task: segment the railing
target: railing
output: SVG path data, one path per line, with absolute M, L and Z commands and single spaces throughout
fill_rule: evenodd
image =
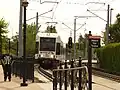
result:
M 78 88 L 78 90 L 88 90 L 88 84 L 87 86 L 88 78 L 88 71 L 87 66 L 82 66 L 81 62 L 81 58 L 79 61 L 79 66 L 75 67 L 74 68 L 74 63 L 73 59 L 71 62 L 71 66 L 69 69 L 67 66 L 67 62 L 65 62 L 64 70 L 61 64 L 60 65 L 59 69 L 54 69 L 53 72 L 53 90 L 58 90 L 59 87 L 59 90 L 68 90 L 66 89 L 70 90 L 70 89 L 67 88 L 71 88 L 71 90 L 73 90 L 76 88 Z
M 26 68 L 26 79 L 32 80 L 33 83 L 34 81 L 34 58 L 30 57 L 32 58 L 26 58 L 25 65 L 26 63 L 26 67 L 23 67 L 23 58 L 19 57 L 15 57 L 17 58 L 14 58 L 12 66 L 12 74 L 16 76 L 17 78 L 17 76 L 20 77 L 21 80 L 22 78 L 24 74 L 23 75 L 24 71 L 23 73 L 24 70 L 22 70 Z

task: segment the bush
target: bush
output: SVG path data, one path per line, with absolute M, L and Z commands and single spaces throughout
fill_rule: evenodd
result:
M 107 70 L 111 72 L 120 72 L 120 43 L 114 43 L 107 45 L 103 47 L 96 49 L 96 51 L 95 51 L 99 60 L 100 64 L 100 68 L 102 68 Z

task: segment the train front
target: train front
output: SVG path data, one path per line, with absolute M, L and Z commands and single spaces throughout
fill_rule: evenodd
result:
M 57 64 L 58 62 L 56 60 L 56 37 L 40 37 L 40 42 L 39 46 L 40 44 L 39 51 L 39 58 L 41 58 L 40 63 L 40 64 L 43 68 L 48 69 L 54 68 Z

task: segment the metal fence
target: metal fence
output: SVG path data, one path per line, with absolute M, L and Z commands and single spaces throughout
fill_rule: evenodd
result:
M 77 67 L 75 64 L 73 60 L 72 60 L 70 64 L 70 69 L 68 66 L 67 62 L 65 62 L 64 68 L 61 63 L 59 69 L 54 69 L 53 72 L 53 90 L 59 90 L 57 89 L 62 90 L 68 90 L 66 89 L 71 90 L 69 89 L 74 90 L 88 90 L 88 83 L 87 85 L 88 81 L 88 71 L 87 66 L 82 66 L 81 62 L 81 58 L 80 57 L 79 64 Z
M 14 58 L 12 68 L 12 74 L 17 77 L 21 77 L 19 78 L 22 79 L 24 74 L 23 75 L 24 71 L 23 73 L 24 69 L 26 69 L 26 73 L 25 76 L 28 81 L 28 79 L 33 81 L 31 82 L 34 82 L 34 58 L 30 57 L 31 58 L 26 58 L 25 64 L 25 68 L 23 65 L 23 58 L 20 57 Z

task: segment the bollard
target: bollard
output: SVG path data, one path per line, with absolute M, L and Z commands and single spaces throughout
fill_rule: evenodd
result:
M 72 69 L 71 74 L 71 90 L 74 90 L 74 74 L 73 76 L 74 72 Z M 73 59 L 72 58 L 71 64 L 71 68 L 74 68 L 73 62 L 74 63 Z
M 60 81 L 59 84 L 60 89 L 58 90 L 62 90 L 62 71 L 59 71 L 60 80 L 58 81 Z M 60 69 L 62 69 L 62 65 L 60 61 Z
M 53 81 L 53 90 L 57 90 L 57 71 L 53 71 L 53 78 L 54 76 Z
M 67 90 L 67 71 L 65 70 L 65 82 L 64 87 L 65 85 L 65 90 Z M 65 60 L 65 69 L 67 68 L 67 60 Z
M 79 85 L 78 90 L 82 90 L 82 85 L 81 87 L 82 83 L 82 72 L 83 71 L 79 70 Z M 80 56 L 79 59 L 79 67 L 82 67 L 81 58 Z

